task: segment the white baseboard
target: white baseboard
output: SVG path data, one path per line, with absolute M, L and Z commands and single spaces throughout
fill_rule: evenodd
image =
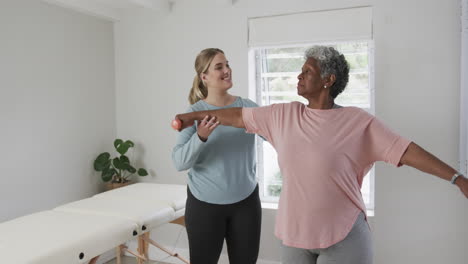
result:
M 154 247 L 150 246 L 148 257 L 153 261 L 160 261 L 173 264 L 185 264 L 184 262 L 175 257 L 170 256 L 161 250 L 155 249 Z M 182 258 L 189 260 L 189 250 L 186 248 L 173 248 L 170 246 L 163 245 L 167 250 L 178 253 Z M 221 254 L 218 264 L 229 264 L 229 262 L 227 254 Z M 281 262 L 268 260 L 258 259 L 256 264 L 279 264 Z M 136 251 L 137 244 L 134 240 L 128 243 L 129 249 L 135 249 Z M 125 254 L 131 256 L 131 255 L 127 253 Z

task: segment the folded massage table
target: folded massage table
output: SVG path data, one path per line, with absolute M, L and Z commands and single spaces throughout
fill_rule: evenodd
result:
M 24 263 L 39 264 L 45 263 L 50 264 L 95 263 L 99 255 L 113 248 L 117 248 L 117 263 L 119 263 L 122 251 L 126 251 L 136 256 L 138 264 L 148 259 L 148 250 L 149 244 L 156 246 L 172 256 L 177 257 L 186 263 L 190 263 L 178 255 L 165 249 L 149 238 L 149 232 L 156 227 L 169 222 L 184 225 L 184 218 L 186 194 L 186 185 L 157 184 L 151 183 L 138 183 L 96 195 L 92 197 L 60 206 L 48 211 L 40 212 L 22 217 L 0 224 L 0 257 L 8 263 L 20 264 Z M 122 244 L 138 237 L 138 253 L 129 250 Z

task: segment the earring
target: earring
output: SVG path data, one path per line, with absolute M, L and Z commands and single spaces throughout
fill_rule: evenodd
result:
M 324 89 L 327 89 L 327 86 L 325 84 Z

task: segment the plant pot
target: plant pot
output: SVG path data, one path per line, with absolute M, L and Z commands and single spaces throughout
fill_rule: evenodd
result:
M 122 187 L 132 184 L 134 182 L 129 181 L 128 182 L 122 183 L 111 183 L 113 182 L 106 183 L 106 189 L 107 191 Z

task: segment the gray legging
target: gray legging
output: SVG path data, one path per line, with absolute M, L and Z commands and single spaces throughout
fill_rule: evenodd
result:
M 373 249 L 370 229 L 366 221 L 363 213 L 361 212 L 351 230 L 345 239 L 325 249 L 305 249 L 290 247 L 282 245 L 282 255 L 281 260 L 282 264 L 365 264 L 372 264 L 373 260 Z

